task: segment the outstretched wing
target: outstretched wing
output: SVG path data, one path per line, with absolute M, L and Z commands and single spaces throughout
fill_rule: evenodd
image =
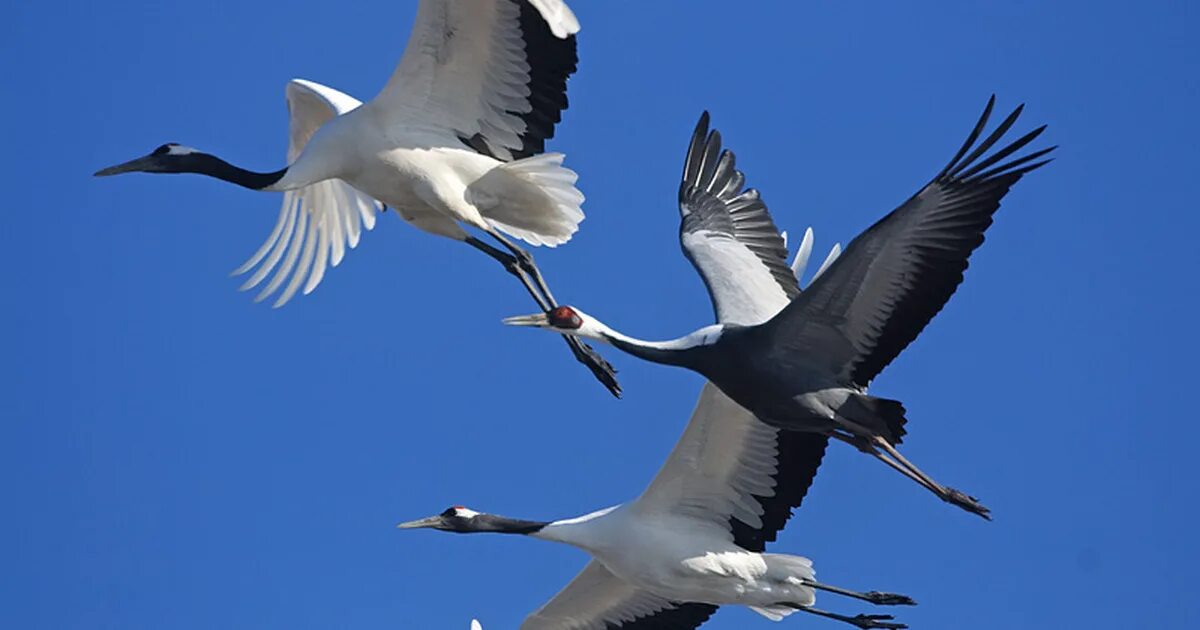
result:
M 407 48 L 391 79 L 369 106 L 380 109 L 386 121 L 399 126 L 450 129 L 466 144 L 477 151 L 505 161 L 541 153 L 567 105 L 566 80 L 577 69 L 576 36 L 580 24 L 563 0 L 421 0 Z
M 519 630 L 690 630 L 702 624 L 718 609 L 716 605 L 672 602 L 635 587 L 616 577 L 597 561 L 592 559 L 574 579 L 548 602 L 525 619 Z
M 792 510 L 801 504 L 816 475 L 827 445 L 827 438 L 817 434 L 778 430 L 760 421 L 710 383 L 706 382 L 686 429 L 657 476 L 630 508 L 644 512 L 672 512 L 710 521 L 728 530 L 731 541 L 751 551 L 762 551 L 792 515 Z
M 1004 162 L 1040 135 L 1044 125 L 986 156 L 1017 119 L 1024 106 L 1016 108 L 982 143 L 975 144 L 985 127 L 994 105 L 993 95 L 972 133 L 948 165 L 913 197 L 854 239 L 842 254 L 809 289 L 764 326 L 766 331 L 793 352 L 822 357 L 831 373 L 864 387 L 910 343 L 949 300 L 963 278 L 970 254 L 984 241 L 984 231 L 989 227 L 1003 197 L 1022 176 L 1051 160 L 1039 160 L 1055 148 L 1051 147 Z
M 761 551 L 776 535 L 805 497 L 824 455 L 827 439 L 819 435 L 780 431 L 761 422 L 751 413 L 735 403 L 712 384 L 706 382 L 685 431 L 656 477 L 632 508 L 650 512 L 670 511 L 709 520 L 728 529 L 732 541 L 747 549 Z M 743 189 L 745 177 L 735 166 L 733 152 L 722 149 L 719 132 L 709 130 L 708 112 L 702 115 L 689 144 L 680 190 L 681 244 L 708 287 L 719 322 L 752 325 L 769 320 L 801 292 L 799 281 L 812 250 L 812 231 L 807 229 L 792 266 L 787 263 L 786 239 L 780 234 L 756 191 Z M 837 257 L 836 245 L 825 263 Z
M 679 191 L 680 227 L 680 242 L 685 254 L 701 276 L 710 295 L 718 322 L 748 325 L 764 321 L 800 293 L 793 271 L 786 262 L 787 253 L 785 243 L 756 189 L 744 189 L 745 177 L 735 166 L 735 154 L 729 150 L 722 150 L 720 132 L 709 130 L 709 113 L 704 111 L 698 122 L 689 145 Z
M 336 266 L 342 261 L 346 248 L 357 247 L 363 226 L 368 230 L 374 227 L 376 212 L 382 208 L 378 202 L 339 179 L 330 179 L 299 189 L 285 192 L 283 204 L 274 230 L 256 253 L 233 273 L 239 275 L 255 270 L 240 288 L 246 290 L 256 287 L 274 270 L 274 275 L 259 292 L 256 301 L 261 301 L 283 287 L 274 304 L 277 308 L 290 300 L 303 285 L 303 293 L 309 294 L 324 277 L 327 267 Z M 290 116 L 288 162 L 293 163 L 317 129 L 333 118 L 357 108 L 362 103 L 340 91 L 307 80 L 295 79 L 287 84 L 286 95 Z

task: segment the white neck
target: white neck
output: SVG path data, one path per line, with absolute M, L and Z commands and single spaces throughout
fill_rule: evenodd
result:
M 591 318 L 576 332 L 581 336 L 619 347 L 626 345 L 661 351 L 677 351 L 716 344 L 724 331 L 724 326 L 720 324 L 714 324 L 699 329 L 679 338 L 662 341 L 651 341 L 635 338 L 619 332 L 597 320 Z
M 609 517 L 623 506 L 618 505 L 599 510 L 582 516 L 552 522 L 536 532 L 529 534 L 534 538 L 566 544 L 591 552 L 603 546 L 610 536 L 606 535 L 616 523 L 616 519 Z
M 346 116 L 337 116 L 317 129 L 298 156 L 290 164 L 284 177 L 266 190 L 275 191 L 296 190 L 329 179 L 340 177 L 347 172 L 352 172 L 355 153 L 353 149 L 360 144 L 360 140 L 354 132 L 356 128 Z

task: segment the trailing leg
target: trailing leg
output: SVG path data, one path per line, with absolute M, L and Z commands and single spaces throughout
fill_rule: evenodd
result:
M 915 600 L 903 594 L 889 593 L 876 591 L 860 592 L 825 584 L 808 579 L 804 579 L 801 583 L 811 588 L 841 595 L 865 601 L 878 605 L 916 605 Z
M 548 302 L 553 306 L 558 305 L 544 278 L 530 253 L 517 245 L 498 231 L 494 229 L 487 229 L 487 233 L 509 250 L 523 270 L 530 275 Z
M 534 286 L 530 278 L 515 256 L 502 251 L 472 236 L 468 236 L 464 241 L 469 245 L 483 252 L 497 261 L 510 273 L 518 278 L 543 311 L 547 311 L 552 308 L 545 298 Z
M 869 427 L 866 422 L 860 422 L 861 418 L 849 418 L 842 416 L 840 408 L 836 419 L 839 429 L 832 432 L 830 436 L 852 445 L 857 449 L 878 459 L 903 474 L 945 501 L 991 521 L 990 511 L 973 497 L 955 489 L 944 486 L 934 480 L 901 455 L 892 443 Z M 892 421 L 893 430 L 900 428 L 903 424 Z M 882 399 L 872 399 L 877 401 L 892 402 Z
M 984 506 L 974 497 L 955 489 L 939 484 L 904 457 L 896 448 L 881 437 L 876 436 L 875 441 L 877 445 L 890 455 L 895 458 L 898 463 L 909 470 L 915 475 L 926 481 L 937 495 L 945 501 L 972 513 L 976 514 L 987 520 L 991 520 L 990 510 Z
M 518 247 L 497 233 L 493 236 L 515 253 L 507 253 L 474 237 L 468 236 L 465 242 L 501 263 L 508 272 L 516 276 L 545 313 L 555 308 L 557 304 L 528 253 Z M 574 336 L 562 335 L 565 341 L 578 361 L 584 364 L 603 385 L 615 396 L 620 397 L 621 389 L 615 375 L 615 369 L 590 346 Z M 530 268 L 534 274 L 531 280 Z
M 850 624 L 862 629 L 873 629 L 902 630 L 908 627 L 905 623 L 893 622 L 894 617 L 890 615 L 873 615 L 861 614 L 853 616 L 843 615 L 811 607 L 784 602 L 777 605 L 785 607 Z

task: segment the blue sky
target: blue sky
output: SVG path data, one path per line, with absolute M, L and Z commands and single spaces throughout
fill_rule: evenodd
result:
M 16 4 L 0 26 L 6 215 L 0 250 L 3 285 L 0 421 L 0 626 L 17 628 L 464 628 L 474 615 L 488 628 L 513 628 L 585 564 L 583 552 L 520 538 L 398 532 L 392 525 L 456 504 L 525 518 L 566 518 L 640 493 L 681 431 L 701 384 L 699 377 L 609 352 L 628 394 L 611 399 L 549 334 L 501 328 L 500 317 L 532 311 L 526 294 L 493 263 L 457 244 L 417 232 L 389 213 L 314 293 L 278 310 L 252 303 L 227 274 L 255 249 L 272 227 L 280 199 L 196 177 L 91 178 L 93 170 L 177 140 L 263 171 L 281 166 L 287 140 L 283 86 L 290 77 L 310 78 L 367 99 L 382 85 L 402 51 L 416 2 L 216 2 Z M 772 550 L 811 556 L 825 582 L 909 593 L 922 605 L 899 611 L 914 628 L 1190 627 L 1198 623 L 1196 509 L 1194 368 L 1197 248 L 1197 7 L 1183 2 L 841 3 L 577 2 L 582 62 L 569 88 L 572 105 L 552 144 L 580 174 L 588 218 L 569 246 L 537 253 L 558 295 L 646 339 L 673 336 L 711 322 L 705 290 L 678 250 L 674 198 L 685 142 L 705 107 L 783 227 L 797 233 L 812 224 L 820 250 L 851 237 L 911 194 L 950 158 L 993 91 L 1002 110 L 1027 102 L 1021 129 L 1048 122 L 1047 141 L 1063 145 L 1057 161 L 1016 186 L 949 308 L 875 384 L 874 393 L 905 400 L 911 422 L 904 452 L 940 479 L 978 494 L 996 513 L 991 524 L 942 505 L 891 471 L 844 448 L 833 448 L 804 507 Z M 707 628 L 771 627 L 746 610 L 725 610 Z M 856 603 L 825 596 L 825 607 L 857 612 Z M 835 628 L 834 622 L 793 618 L 788 625 Z

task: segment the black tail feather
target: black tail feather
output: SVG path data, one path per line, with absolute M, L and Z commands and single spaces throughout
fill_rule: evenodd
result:
M 873 433 L 883 438 L 893 445 L 899 445 L 907 432 L 905 428 L 906 420 L 904 406 L 900 401 L 875 397 L 863 394 L 854 394 L 838 409 L 837 414 L 856 424 L 867 428 Z

